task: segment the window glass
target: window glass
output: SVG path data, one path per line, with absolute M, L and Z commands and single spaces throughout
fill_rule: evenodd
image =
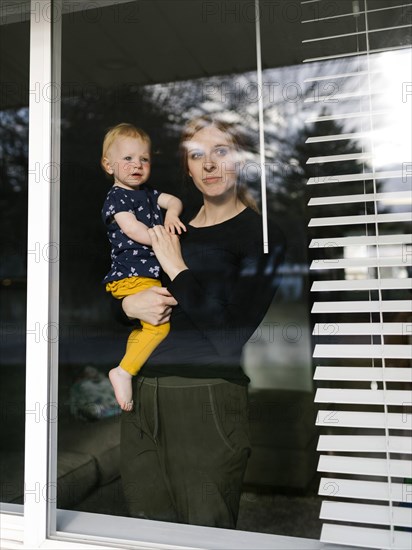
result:
M 0 9 L 0 49 L 1 53 L 0 74 L 0 196 L 1 211 L 0 232 L 2 236 L 0 243 L 1 254 L 0 275 L 0 430 L 1 435 L 0 452 L 1 475 L 0 486 L 0 502 L 5 503 L 23 504 L 24 439 L 25 407 L 26 286 L 27 220 L 28 126 L 28 112 L 29 92 L 28 88 L 29 64 L 29 25 L 24 16 L 25 3 L 20 2 L 18 6 L 6 1 Z M 36 326 L 28 336 L 36 339 Z
M 231 121 L 242 123 L 252 147 L 250 184 L 255 197 L 259 200 L 259 178 L 255 176 L 258 157 L 258 119 L 256 106 L 248 98 L 256 93 L 255 19 L 253 10 L 242 16 L 227 2 L 212 4 L 197 1 L 157 2 L 122 2 L 88 11 L 67 11 L 63 18 L 62 41 L 62 133 L 60 325 L 58 507 L 114 515 L 128 515 L 119 478 L 119 417 L 106 374 L 121 358 L 129 330 L 116 323 L 102 281 L 110 266 L 108 245 L 100 212 L 111 183 L 100 167 L 101 145 L 106 128 L 122 122 L 130 122 L 141 127 L 150 135 L 153 145 L 152 182 L 160 191 L 179 195 L 187 208 L 200 207 L 199 195 L 192 186 L 183 185 L 178 153 L 180 132 L 185 121 L 202 114 L 219 113 Z M 259 524 L 249 520 L 248 510 L 254 498 L 245 493 L 242 529 L 259 530 Z
M 129 329 L 116 324 L 101 282 L 109 267 L 109 250 L 99 211 L 110 185 L 99 165 L 102 139 L 107 128 L 121 122 L 131 122 L 143 128 L 153 139 L 153 162 L 151 180 L 160 191 L 178 194 L 188 206 L 199 205 L 199 195 L 190 187 L 183 187 L 177 151 L 182 124 L 197 114 L 220 113 L 232 122 L 242 122 L 251 151 L 245 167 L 249 188 L 259 201 L 262 170 L 259 157 L 259 101 L 263 100 L 268 215 L 280 225 L 287 238 L 287 254 L 279 290 L 270 310 L 244 349 L 244 368 L 251 380 L 250 390 L 252 451 L 242 496 L 238 528 L 280 534 L 319 538 L 319 499 L 316 495 L 317 432 L 314 426 L 311 347 L 310 287 L 307 221 L 308 177 L 337 174 L 334 164 L 306 165 L 307 157 L 358 152 L 360 142 L 346 141 L 336 144 L 309 144 L 307 120 L 325 117 L 316 122 L 316 132 L 330 134 L 362 130 L 357 121 L 338 116 L 356 110 L 365 99 L 357 97 L 342 101 L 337 94 L 359 88 L 361 82 L 329 80 L 328 74 L 357 71 L 366 62 L 357 58 L 318 60 L 325 52 L 302 52 L 301 12 L 294 3 L 261 2 L 263 85 L 258 87 L 256 71 L 256 14 L 253 2 L 143 1 L 139 2 L 116 2 L 79 12 L 68 5 L 63 21 L 62 74 L 61 268 L 60 329 L 58 507 L 114 515 L 128 515 L 119 478 L 119 417 L 106 375 L 122 354 Z M 357 43 L 351 38 L 345 48 L 365 49 L 365 41 L 362 35 Z M 357 161 L 349 160 L 343 165 L 347 174 L 360 170 Z M 334 22 L 324 33 L 344 33 L 343 24 Z M 343 185 L 339 192 L 350 194 L 351 184 Z M 314 57 L 311 63 L 301 64 L 302 57 Z M 337 45 L 330 55 L 341 53 Z
M 410 131 L 402 121 L 410 119 L 410 106 L 406 100 L 407 87 L 405 74 L 410 74 L 410 49 L 384 52 L 378 51 L 398 45 L 404 48 L 411 42 L 408 24 L 408 8 L 383 10 L 382 2 L 368 3 L 371 13 L 364 17 L 365 3 L 315 2 L 298 6 L 286 2 L 272 14 L 266 2 L 261 2 L 261 13 L 264 111 L 269 212 L 284 224 L 289 243 L 283 283 L 274 306 L 272 335 L 265 348 L 257 347 L 264 355 L 257 365 L 259 376 L 255 381 L 263 388 L 269 383 L 280 396 L 283 390 L 295 390 L 293 414 L 283 416 L 283 425 L 288 434 L 296 434 L 291 443 L 278 430 L 277 445 L 289 449 L 290 457 L 297 456 L 296 461 L 287 463 L 294 474 L 287 478 L 287 485 L 300 484 L 303 505 L 308 510 L 320 507 L 318 476 L 315 472 L 318 455 L 316 447 L 319 434 L 315 426 L 312 402 L 304 398 L 312 395 L 313 368 L 318 364 L 330 365 L 330 359 L 311 361 L 311 333 L 316 322 L 330 329 L 318 343 L 337 344 L 329 316 L 311 315 L 312 301 L 345 300 L 348 293 L 309 293 L 314 277 L 308 270 L 311 263 L 318 279 L 374 277 L 370 268 L 356 268 L 356 259 L 348 269 L 327 271 L 338 257 L 353 258 L 376 254 L 371 250 L 360 250 L 359 246 L 337 248 L 333 236 L 373 234 L 373 227 L 335 224 L 327 228 L 331 244 L 326 248 L 306 248 L 325 234 L 325 227 L 308 227 L 310 218 L 374 214 L 374 201 L 340 203 L 330 206 L 307 206 L 310 197 L 341 195 L 348 196 L 359 193 L 374 193 L 372 178 L 352 180 L 350 175 L 375 171 L 382 175 L 376 179 L 376 192 L 393 194 L 376 203 L 377 213 L 399 213 L 409 208 L 410 175 L 401 167 L 407 165 L 411 150 Z M 406 262 L 404 266 L 381 268 L 381 277 L 408 277 Z M 320 537 L 320 522 L 314 522 L 314 530 L 296 527 L 294 535 Z M 381 247 L 381 255 L 402 256 L 402 245 Z M 399 232 L 399 223 L 380 224 L 381 235 Z M 385 290 L 384 299 L 405 299 L 408 292 Z M 376 299 L 375 293 L 353 293 L 351 299 Z M 385 312 L 385 320 L 398 322 L 402 315 Z M 297 39 L 306 41 L 300 47 L 300 61 L 296 64 Z M 367 337 L 356 336 L 353 343 L 372 343 Z M 347 315 L 335 315 L 334 321 L 352 322 Z M 390 32 L 376 32 L 378 28 L 398 27 Z M 282 40 L 277 31 L 280 18 L 282 22 Z M 267 470 L 275 463 L 266 458 Z M 346 365 L 353 363 L 343 358 L 339 364 Z M 246 349 L 251 354 L 254 345 L 252 341 Z M 366 312 L 361 319 L 367 322 L 371 320 Z M 372 51 L 369 60 L 364 54 L 368 49 Z M 283 67 L 278 67 L 280 55 Z M 304 426 L 309 417 L 310 426 Z

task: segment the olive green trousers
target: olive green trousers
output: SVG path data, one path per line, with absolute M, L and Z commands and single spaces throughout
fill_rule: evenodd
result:
M 134 395 L 135 411 L 122 413 L 121 432 L 121 471 L 123 487 L 131 516 L 148 519 L 226 528 L 235 528 L 238 514 L 242 483 L 250 450 L 248 423 L 248 406 L 247 387 L 219 379 L 200 379 L 173 377 L 148 378 L 137 377 Z

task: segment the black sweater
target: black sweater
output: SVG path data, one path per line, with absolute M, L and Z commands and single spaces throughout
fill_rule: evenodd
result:
M 233 218 L 213 226 L 196 228 L 187 223 L 187 232 L 181 238 L 182 255 L 189 269 L 182 272 L 172 281 L 166 278 L 164 284 L 178 302 L 171 315 L 171 329 L 168 336 L 153 353 L 139 373 L 145 377 L 176 376 L 199 378 L 222 378 L 246 385 L 249 380 L 240 366 L 243 346 L 254 332 L 265 315 L 279 283 L 277 271 L 284 254 L 284 239 L 279 229 L 271 225 L 269 233 L 269 254 L 263 254 L 261 217 L 249 207 Z M 125 322 L 126 316 L 120 312 L 118 300 L 117 316 Z

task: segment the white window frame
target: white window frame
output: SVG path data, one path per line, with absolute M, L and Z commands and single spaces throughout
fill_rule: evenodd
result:
M 50 5 L 61 7 L 62 0 L 31 0 L 30 21 L 29 186 L 28 229 L 26 382 L 26 431 L 25 438 L 24 505 L 2 504 L 0 516 L 0 548 L 101 549 L 119 548 L 220 549 L 278 549 L 339 550 L 340 546 L 324 544 L 316 540 L 196 526 L 60 510 L 56 510 L 55 501 L 57 449 L 57 426 L 56 421 L 57 399 L 58 345 L 55 331 L 58 326 L 59 267 L 59 218 L 60 100 L 49 100 L 60 87 L 61 47 L 61 19 L 52 23 L 53 17 L 43 17 L 38 14 L 50 13 Z M 107 0 L 115 3 L 129 0 Z

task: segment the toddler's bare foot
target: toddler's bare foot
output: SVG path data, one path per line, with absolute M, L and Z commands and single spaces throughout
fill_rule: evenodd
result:
M 115 394 L 116 399 L 121 409 L 128 412 L 132 410 L 133 406 L 132 391 L 132 375 L 130 374 L 119 366 L 114 368 L 109 371 L 109 378 L 113 387 Z

